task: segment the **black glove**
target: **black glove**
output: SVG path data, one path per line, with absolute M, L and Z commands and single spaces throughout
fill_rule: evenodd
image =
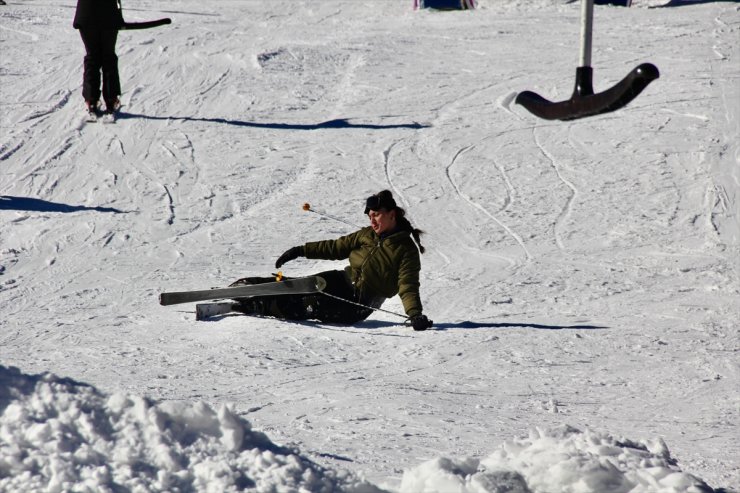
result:
M 303 247 L 292 247 L 281 255 L 277 260 L 275 264 L 275 268 L 279 268 L 286 263 L 299 257 L 304 255 Z
M 414 316 L 410 318 L 410 322 L 412 326 L 415 331 L 422 331 L 432 327 L 433 325 L 433 321 L 423 314 L 419 314 Z

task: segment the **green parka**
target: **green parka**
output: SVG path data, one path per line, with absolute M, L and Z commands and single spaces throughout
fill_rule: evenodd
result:
M 419 292 L 419 274 L 421 266 L 417 247 L 408 231 L 398 231 L 381 238 L 368 226 L 356 232 L 337 239 L 306 243 L 303 247 L 305 258 L 334 260 L 349 259 L 348 272 L 352 281 L 362 297 L 377 297 L 390 298 L 398 294 L 402 301 L 406 314 L 410 317 L 423 313 Z

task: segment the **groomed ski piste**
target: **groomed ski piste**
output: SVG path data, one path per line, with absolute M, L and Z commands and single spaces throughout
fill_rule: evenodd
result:
M 565 0 L 478 0 L 476 10 L 456 12 L 413 11 L 412 0 L 124 1 L 125 18 L 132 22 L 170 17 L 172 25 L 118 34 L 123 106 L 115 124 L 85 123 L 81 87 L 83 45 L 71 25 L 75 2 L 31 0 L 0 6 L 0 491 L 322 491 L 418 493 L 692 492 L 740 490 L 738 430 L 740 257 L 738 207 L 740 140 L 740 11 L 736 3 L 707 1 L 633 2 L 632 8 L 596 6 L 594 24 L 594 90 L 605 90 L 641 62 L 655 63 L 662 75 L 622 111 L 566 122 L 538 120 L 513 102 L 518 92 L 530 89 L 555 102 L 570 98 L 578 52 L 579 4 Z M 435 328 L 418 334 L 387 312 L 350 327 L 231 315 L 196 323 L 193 305 L 159 306 L 158 293 L 226 286 L 239 277 L 269 275 L 279 254 L 296 244 L 348 234 L 353 227 L 303 211 L 304 204 L 362 226 L 364 198 L 389 188 L 415 225 L 426 231 L 420 294 Z M 282 267 L 286 276 L 306 276 L 344 263 L 298 259 Z M 382 308 L 403 312 L 397 297 Z

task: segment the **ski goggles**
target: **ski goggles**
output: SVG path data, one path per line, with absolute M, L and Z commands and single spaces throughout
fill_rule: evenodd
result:
M 391 197 L 384 195 L 374 195 L 367 198 L 364 213 L 366 215 L 372 210 L 377 211 L 381 209 L 392 210 L 396 208 L 395 200 Z

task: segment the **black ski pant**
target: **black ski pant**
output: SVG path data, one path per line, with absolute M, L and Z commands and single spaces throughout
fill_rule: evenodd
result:
M 118 58 L 115 52 L 118 30 L 114 29 L 80 29 L 80 34 L 86 50 L 86 54 L 84 58 L 83 87 L 82 94 L 86 102 L 93 104 L 97 103 L 101 95 L 101 71 L 102 73 L 102 94 L 107 108 L 112 108 L 112 104 L 121 93 L 118 69 Z
M 249 314 L 264 315 L 289 320 L 317 320 L 323 322 L 351 325 L 367 318 L 373 311 L 371 307 L 377 308 L 382 304 L 383 298 L 363 299 L 359 297 L 346 272 L 342 270 L 333 270 L 314 274 L 326 280 L 326 287 L 321 293 L 253 297 L 243 302 L 244 312 Z M 274 278 L 246 278 L 247 283 L 254 284 L 274 281 Z M 360 306 L 354 303 L 361 303 L 368 306 Z

